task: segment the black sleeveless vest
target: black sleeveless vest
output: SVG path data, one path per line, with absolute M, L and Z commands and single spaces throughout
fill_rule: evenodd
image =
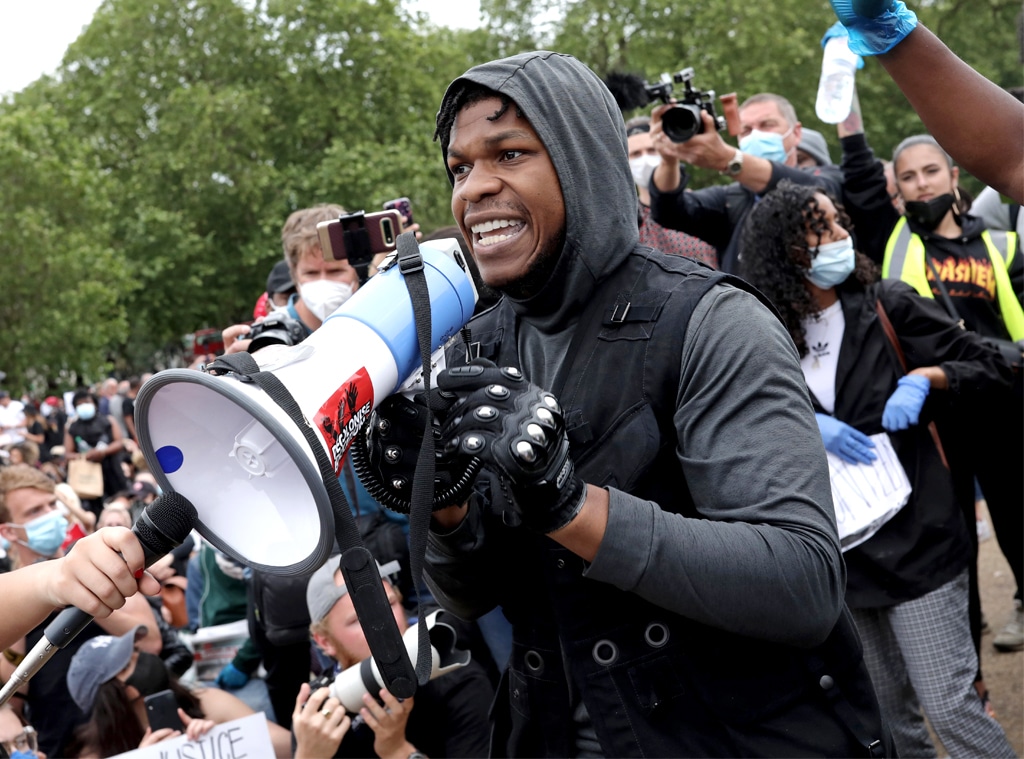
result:
M 810 756 L 885 756 L 887 743 L 852 621 L 845 610 L 829 640 L 811 652 L 714 629 L 649 603 L 637 595 L 584 577 L 585 561 L 547 538 L 517 530 L 508 538 L 507 562 L 521 592 L 513 592 L 502 606 L 514 629 L 513 654 L 495 701 L 492 756 L 571 756 L 575 754 L 571 704 L 583 700 L 606 756 L 790 756 L 801 743 Z M 579 322 L 563 370 L 551 389 L 566 410 L 568 431 L 575 467 L 586 482 L 625 491 L 687 516 L 699 518 L 676 454 L 675 410 L 684 342 L 690 317 L 699 300 L 718 283 L 729 283 L 765 299 L 744 282 L 693 261 L 639 248 L 617 272 L 600 285 Z M 469 352 L 505 365 L 521 366 L 516 341 L 516 315 L 506 302 L 500 303 L 473 321 Z M 498 487 L 488 487 L 493 520 L 505 519 Z M 465 361 L 466 348 L 459 344 L 449 356 L 449 367 Z

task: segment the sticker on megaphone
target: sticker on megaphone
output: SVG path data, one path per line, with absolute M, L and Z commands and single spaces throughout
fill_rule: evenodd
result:
M 174 369 L 159 372 L 141 388 L 135 408 L 141 449 L 162 490 L 179 492 L 198 508 L 197 530 L 219 549 L 257 570 L 280 574 L 304 574 L 321 565 L 329 554 L 334 538 L 333 511 L 316 460 L 301 427 L 259 386 L 231 373 L 218 376 L 199 371 Z M 273 374 L 294 398 L 305 424 L 312 425 L 336 472 L 340 472 L 345 450 L 359 424 L 380 401 L 402 388 L 422 365 L 412 303 L 402 272 L 397 265 L 374 276 L 298 346 L 259 350 L 253 356 L 262 370 Z M 454 338 L 470 319 L 476 304 L 476 289 L 457 241 L 445 238 L 420 244 L 430 299 L 432 351 Z

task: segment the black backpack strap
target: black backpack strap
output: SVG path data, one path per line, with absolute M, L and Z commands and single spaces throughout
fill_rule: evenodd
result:
M 294 398 L 282 382 L 270 372 L 263 372 L 249 353 L 237 353 L 222 355 L 205 367 L 213 375 L 232 373 L 241 381 L 255 383 L 288 414 L 300 430 L 314 456 L 331 503 L 334 518 L 335 536 L 342 553 L 340 565 L 350 595 L 373 656 L 388 690 L 398 698 L 412 697 L 416 690 L 416 676 L 398 629 L 374 559 L 363 543 L 345 495 L 323 448 Z

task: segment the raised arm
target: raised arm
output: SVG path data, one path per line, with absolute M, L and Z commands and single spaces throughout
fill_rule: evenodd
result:
M 879 56 L 879 60 L 903 92 L 929 131 L 954 159 L 973 175 L 1020 203 L 1024 203 L 1024 104 L 980 74 L 958 57 L 928 29 L 920 25 L 890 52 Z M 942 93 L 956 91 L 959 95 L 953 100 Z M 946 83 L 940 89 L 935 86 L 936 81 Z M 986 139 L 977 139 L 982 132 Z
M 1024 104 L 980 74 L 958 57 L 928 29 L 918 23 L 916 16 L 901 0 L 830 0 L 837 16 L 850 33 L 850 50 L 861 55 L 875 56 L 898 85 L 929 131 L 954 160 L 977 178 L 1019 202 L 1024 202 Z M 957 92 L 955 99 L 948 96 L 950 92 Z

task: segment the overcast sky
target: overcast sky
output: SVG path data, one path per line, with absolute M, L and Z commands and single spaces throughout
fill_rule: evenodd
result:
M 101 0 L 0 0 L 0 94 L 19 91 L 45 73 L 52 73 L 59 64 L 67 48 L 89 23 Z M 475 27 L 479 22 L 479 0 L 407 0 L 409 7 L 428 13 L 437 25 L 452 27 Z

